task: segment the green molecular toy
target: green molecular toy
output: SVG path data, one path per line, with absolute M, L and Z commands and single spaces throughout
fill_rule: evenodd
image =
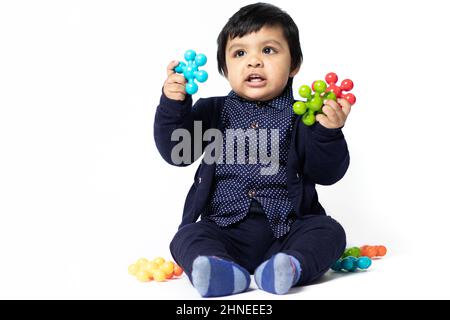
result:
M 358 247 L 350 247 L 352 248 L 347 248 L 342 256 L 342 258 L 346 258 L 347 257 L 352 256 L 356 258 L 362 257 L 361 256 L 361 249 Z
M 325 78 L 326 82 L 322 80 L 318 80 L 313 83 L 311 87 L 303 84 L 299 89 L 299 94 L 301 97 L 306 99 L 306 101 L 298 101 L 293 104 L 293 110 L 297 115 L 301 115 L 303 123 L 308 126 L 313 125 L 316 121 L 315 115 L 322 112 L 322 107 L 324 103 L 324 100 L 332 100 L 337 101 L 337 98 L 345 98 L 352 106 L 356 101 L 355 96 L 351 93 L 344 93 L 344 91 L 350 91 L 353 87 L 353 82 L 349 78 L 342 81 L 341 86 L 337 86 L 338 77 L 335 73 L 329 72 Z

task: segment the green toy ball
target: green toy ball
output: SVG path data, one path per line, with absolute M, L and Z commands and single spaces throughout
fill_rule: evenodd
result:
M 337 98 L 342 98 L 347 100 L 352 106 L 356 101 L 356 97 L 351 93 L 345 93 L 345 91 L 350 91 L 353 87 L 353 82 L 349 79 L 343 80 L 340 86 L 336 85 L 338 78 L 335 73 L 331 72 L 326 75 L 325 80 L 327 81 L 319 80 L 314 81 L 311 87 L 303 84 L 299 89 L 299 95 L 307 101 L 298 101 L 293 104 L 293 110 L 295 114 L 302 116 L 302 120 L 305 125 L 310 126 L 316 122 L 315 117 L 316 114 L 323 113 L 322 109 L 325 100 L 333 100 L 337 102 Z
M 298 101 L 294 103 L 293 107 L 294 113 L 299 114 L 297 115 L 302 115 L 307 111 L 307 107 L 305 102 L 301 101 Z
M 299 95 L 303 98 L 307 99 L 311 98 L 311 88 L 306 85 L 302 85 L 299 89 Z
M 332 100 L 337 101 L 337 97 L 335 93 L 330 91 L 328 92 L 326 92 L 323 97 L 325 101 L 326 100 Z
M 303 114 L 302 119 L 303 123 L 308 126 L 309 126 L 313 125 L 316 121 L 315 117 L 314 112 L 310 110 L 310 111 L 307 112 Z
M 313 88 L 315 92 L 320 94 L 326 91 L 327 87 L 327 84 L 324 82 L 326 81 L 318 80 L 314 82 L 313 87 Z
M 293 105 L 293 109 L 294 113 L 298 115 L 302 115 L 302 120 L 305 125 L 309 126 L 313 125 L 316 121 L 315 116 L 316 113 L 321 113 L 324 102 L 325 96 L 329 96 L 329 93 L 335 94 L 331 92 L 326 92 L 327 88 L 326 81 L 318 80 L 313 83 L 312 88 L 306 85 L 302 85 L 299 89 L 299 95 L 307 101 L 296 101 Z
M 323 103 L 323 99 L 318 95 L 314 95 L 312 99 L 310 100 L 308 105 L 310 110 L 316 112 L 320 110 L 321 110 Z
M 359 247 L 352 247 L 345 250 L 343 255 L 342 258 L 351 257 L 359 258 L 361 255 L 361 251 Z

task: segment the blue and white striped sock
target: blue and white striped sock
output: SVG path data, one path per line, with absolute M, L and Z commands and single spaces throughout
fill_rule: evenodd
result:
M 291 287 L 299 281 L 301 274 L 301 267 L 299 261 L 293 256 L 282 253 L 278 253 L 268 260 L 262 263 L 255 271 L 254 275 L 257 286 L 261 289 L 268 292 L 276 294 L 284 294 L 288 292 Z
M 250 276 L 247 270 L 246 270 L 237 264 L 217 257 L 207 256 L 199 256 L 194 260 L 192 270 L 192 284 L 199 292 L 202 297 L 210 297 L 231 295 L 239 293 L 247 290 L 250 284 Z

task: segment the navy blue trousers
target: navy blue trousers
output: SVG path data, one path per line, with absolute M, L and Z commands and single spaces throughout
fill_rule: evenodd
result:
M 308 215 L 294 221 L 289 232 L 281 238 L 274 237 L 262 208 L 257 201 L 252 201 L 251 207 L 247 216 L 242 220 L 232 225 L 225 227 L 220 227 L 212 221 L 204 219 L 198 222 L 186 225 L 179 229 L 175 235 L 170 245 L 171 253 L 174 259 L 184 270 L 191 280 L 192 264 L 196 257 L 202 255 L 219 257 L 235 262 L 253 274 L 254 270 L 263 262 L 277 253 L 282 252 L 296 257 L 301 264 L 302 272 L 298 285 L 304 285 L 312 282 L 321 277 L 344 252 L 346 244 L 345 231 L 338 222 L 326 215 Z

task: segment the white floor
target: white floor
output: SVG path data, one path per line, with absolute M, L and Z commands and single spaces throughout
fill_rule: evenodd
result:
M 316 284 L 304 287 L 292 289 L 290 293 L 282 296 L 273 295 L 257 289 L 253 279 L 250 290 L 244 293 L 220 299 L 252 300 L 281 299 L 307 300 L 305 299 L 422 299 L 441 298 L 448 299 L 450 295 L 447 290 L 449 282 L 445 275 L 438 272 L 430 272 L 406 257 L 386 257 L 380 260 L 375 261 L 368 271 L 349 274 L 337 273 L 330 271 Z M 0 298 L 12 299 L 16 298 L 25 299 L 155 299 L 176 300 L 201 299 L 197 292 L 190 284 L 186 276 L 176 280 L 172 280 L 162 283 L 153 282 L 143 283 L 138 282 L 134 277 L 128 275 L 126 262 L 122 264 L 123 269 L 116 268 L 119 264 L 112 262 L 109 266 L 105 265 L 103 269 L 91 270 L 90 274 L 83 274 L 78 269 L 78 276 L 75 268 L 69 272 L 72 278 L 55 276 L 50 278 L 32 277 L 25 283 L 19 279 L 10 279 L 9 292 L 4 292 Z M 3 275 L 4 280 L 9 280 Z M 13 286 L 14 281 L 17 285 Z
M 247 299 L 251 300 L 280 299 L 302 300 L 311 299 L 414 299 L 449 298 L 450 296 L 442 281 L 449 282 L 436 272 L 432 280 L 426 282 L 421 273 L 421 268 L 413 268 L 413 262 L 405 258 L 386 258 L 375 261 L 370 269 L 364 272 L 356 272 L 351 274 L 345 273 L 328 272 L 319 282 L 309 286 L 292 289 L 288 294 L 281 296 L 273 295 L 257 289 L 256 285 L 253 280 L 249 291 L 229 297 L 223 297 L 219 299 Z M 139 283 L 132 278 L 121 293 L 116 292 L 115 296 L 119 298 L 146 299 L 201 299 L 195 289 L 191 287 L 189 281 L 185 278 L 165 283 Z

